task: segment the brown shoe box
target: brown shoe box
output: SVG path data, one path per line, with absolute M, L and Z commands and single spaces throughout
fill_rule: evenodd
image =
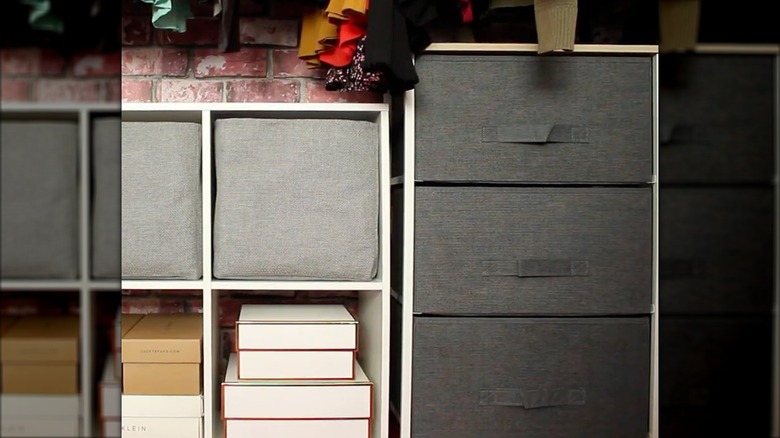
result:
M 18 318 L 16 322 L 5 328 L 0 339 L 0 359 L 2 363 L 1 380 L 3 393 L 32 394 L 70 394 L 79 392 L 79 374 L 78 370 L 79 350 L 79 320 L 77 316 L 33 316 Z
M 150 314 L 145 316 L 123 336 L 122 340 L 123 394 L 189 395 L 200 394 L 202 389 L 201 369 L 203 320 L 201 314 Z

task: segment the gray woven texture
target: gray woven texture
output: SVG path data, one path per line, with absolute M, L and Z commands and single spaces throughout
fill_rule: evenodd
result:
M 416 191 L 415 232 L 415 273 L 414 310 L 423 313 L 452 314 L 516 314 L 535 315 L 600 314 L 645 314 L 651 311 L 652 263 L 652 192 L 650 188 L 419 187 Z
M 0 124 L 0 189 L 1 196 L 0 219 L 1 240 L 0 251 L 0 275 L 4 278 L 49 278 L 72 279 L 79 275 L 79 235 L 78 216 L 79 212 L 78 181 L 78 124 L 74 122 L 4 122 Z
M 755 56 L 731 56 L 694 54 L 660 59 L 662 72 L 659 98 L 660 182 L 665 183 L 675 182 L 718 183 L 743 182 L 771 182 L 774 174 L 775 78 L 775 57 L 763 55 Z
M 416 178 L 429 181 L 608 182 L 649 182 L 652 174 L 652 66 L 650 57 L 592 57 L 545 57 L 514 55 L 451 55 L 427 54 L 419 57 L 416 64 L 421 83 L 416 88 L 415 112 Z
M 106 279 L 119 279 L 121 275 L 121 120 L 117 117 L 95 119 L 93 123 L 92 150 L 93 185 L 93 196 L 91 245 L 92 249 L 91 255 L 92 277 Z
M 197 279 L 202 276 L 202 256 L 201 128 L 199 124 L 178 122 L 122 122 L 122 278 L 158 278 Z
M 215 123 L 216 199 L 214 223 L 214 277 L 229 279 L 264 278 L 275 279 L 370 280 L 376 275 L 378 255 L 378 216 L 379 212 L 378 183 L 378 126 L 370 122 L 342 120 L 221 119 Z
M 773 238 L 775 215 L 772 187 L 709 188 L 705 187 L 689 188 L 662 186 L 659 197 L 660 279 L 659 288 L 664 314 L 690 314 L 757 313 L 772 314 L 774 273 Z
M 419 438 L 646 438 L 648 425 L 650 376 L 650 326 L 648 317 L 626 318 L 439 318 L 415 317 L 412 374 L 412 438 Z

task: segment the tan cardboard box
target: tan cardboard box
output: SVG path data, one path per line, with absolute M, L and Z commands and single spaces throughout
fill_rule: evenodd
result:
M 123 393 L 138 395 L 196 395 L 201 393 L 201 365 L 197 363 L 123 363 Z
M 2 391 L 6 393 L 27 394 L 71 394 L 79 392 L 78 364 L 79 352 L 79 318 L 75 316 L 30 316 L 18 318 L 15 323 L 5 328 L 0 339 L 0 348 Z
M 199 394 L 201 390 L 201 371 L 203 321 L 201 314 L 171 314 L 167 315 L 151 314 L 145 316 L 122 337 L 123 389 L 124 394 L 152 394 L 185 395 Z
M 79 393 L 79 371 L 76 363 L 53 363 L 49 364 L 37 363 L 5 363 L 2 368 L 3 393 L 14 394 L 74 394 Z
M 21 318 L 4 333 L 0 345 L 0 358 L 5 365 L 14 362 L 44 362 L 77 363 L 79 354 L 78 348 L 79 342 L 79 320 L 77 316 L 35 316 Z

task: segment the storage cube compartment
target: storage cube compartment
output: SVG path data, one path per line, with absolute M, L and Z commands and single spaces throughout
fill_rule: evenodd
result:
M 216 180 L 213 237 L 213 275 L 221 279 L 266 279 L 368 281 L 376 278 L 379 262 L 379 154 L 380 134 L 379 123 L 372 120 L 297 118 L 271 118 L 267 115 L 254 117 L 250 114 L 214 114 L 214 156 Z
M 0 186 L 2 201 L 0 212 L 0 239 L 2 243 L 0 254 L 0 273 L 3 279 L 77 279 L 79 272 L 79 192 L 78 188 L 79 126 L 74 114 L 56 114 L 49 119 L 35 119 L 30 115 L 25 119 L 4 118 L 0 125 Z
M 526 315 L 649 314 L 651 310 L 652 270 L 652 188 L 589 187 L 573 188 L 427 186 L 416 188 L 414 282 L 414 308 L 416 312 L 439 314 L 520 314 Z
M 219 324 L 223 329 L 217 362 L 224 365 L 215 368 L 212 381 L 221 384 L 216 394 L 221 406 L 215 420 L 227 434 L 227 438 L 244 436 L 251 431 L 275 430 L 269 421 L 275 421 L 280 431 L 308 431 L 319 420 L 325 421 L 323 431 L 347 431 L 353 436 L 368 437 L 382 437 L 388 421 L 389 371 L 389 328 L 385 326 L 390 296 L 380 291 L 295 291 L 275 290 L 253 291 L 224 290 L 213 296 L 213 308 L 218 310 Z M 238 360 L 241 353 L 290 353 L 294 354 L 345 353 L 352 358 L 353 376 L 335 379 L 294 376 L 276 379 L 240 377 L 239 373 L 246 366 L 245 359 Z M 322 304 L 286 304 L 301 294 Z M 317 362 L 305 365 L 317 373 L 329 364 Z M 349 424 L 332 422 L 338 420 L 349 420 Z M 276 391 L 282 391 L 283 398 L 276 397 Z M 356 420 L 365 427 L 357 429 Z M 297 372 L 295 362 L 289 367 Z M 249 403 L 243 397 L 250 397 L 254 401 Z M 359 429 L 362 435 L 352 435 Z M 326 347 L 335 351 L 321 350 Z
M 559 56 L 543 57 L 518 54 L 434 54 L 421 54 L 415 61 L 420 80 L 415 90 L 415 179 L 425 181 L 590 182 L 651 182 L 653 173 L 652 80 L 652 59 L 647 56 Z
M 121 276 L 121 163 L 121 119 L 117 116 L 96 117 L 91 120 L 92 135 L 91 139 L 92 185 L 91 232 L 91 278 L 110 279 L 118 280 Z
M 774 194 L 772 187 L 673 187 L 662 186 L 659 193 L 660 212 L 659 236 L 660 240 L 659 292 L 664 314 L 771 314 L 773 301 L 774 271 L 773 239 L 774 229 Z
M 618 318 L 485 318 L 415 317 L 412 367 L 411 422 L 412 438 L 433 437 L 466 438 L 481 436 L 496 438 L 514 438 L 518 436 L 529 438 L 641 438 L 647 436 L 650 406 L 650 317 Z
M 181 121 L 159 120 L 165 113 L 155 119 L 155 114 L 123 114 L 122 133 L 122 222 L 122 278 L 144 278 L 197 279 L 202 277 L 202 215 L 201 158 L 202 142 L 200 113 L 194 113 L 188 121 L 186 117 Z

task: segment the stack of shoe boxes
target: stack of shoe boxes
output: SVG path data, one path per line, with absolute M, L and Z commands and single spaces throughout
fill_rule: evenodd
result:
M 236 354 L 231 355 L 222 389 L 222 410 L 225 438 L 252 438 L 260 436 L 286 437 L 351 438 L 369 438 L 371 429 L 373 386 L 357 362 L 358 323 L 343 305 L 244 305 L 236 325 Z
M 190 438 L 201 438 L 203 434 L 202 357 L 202 342 L 203 322 L 201 314 L 150 314 L 142 317 L 122 338 L 121 353 L 122 363 L 121 434 L 122 438 L 167 438 L 171 437 Z
M 49 316 L 45 317 L 23 317 L 4 329 L 0 343 L 0 357 L 2 361 L 2 396 L 0 402 L 0 436 L 18 437 L 39 436 L 78 437 L 80 432 L 79 364 L 79 318 L 74 316 Z

